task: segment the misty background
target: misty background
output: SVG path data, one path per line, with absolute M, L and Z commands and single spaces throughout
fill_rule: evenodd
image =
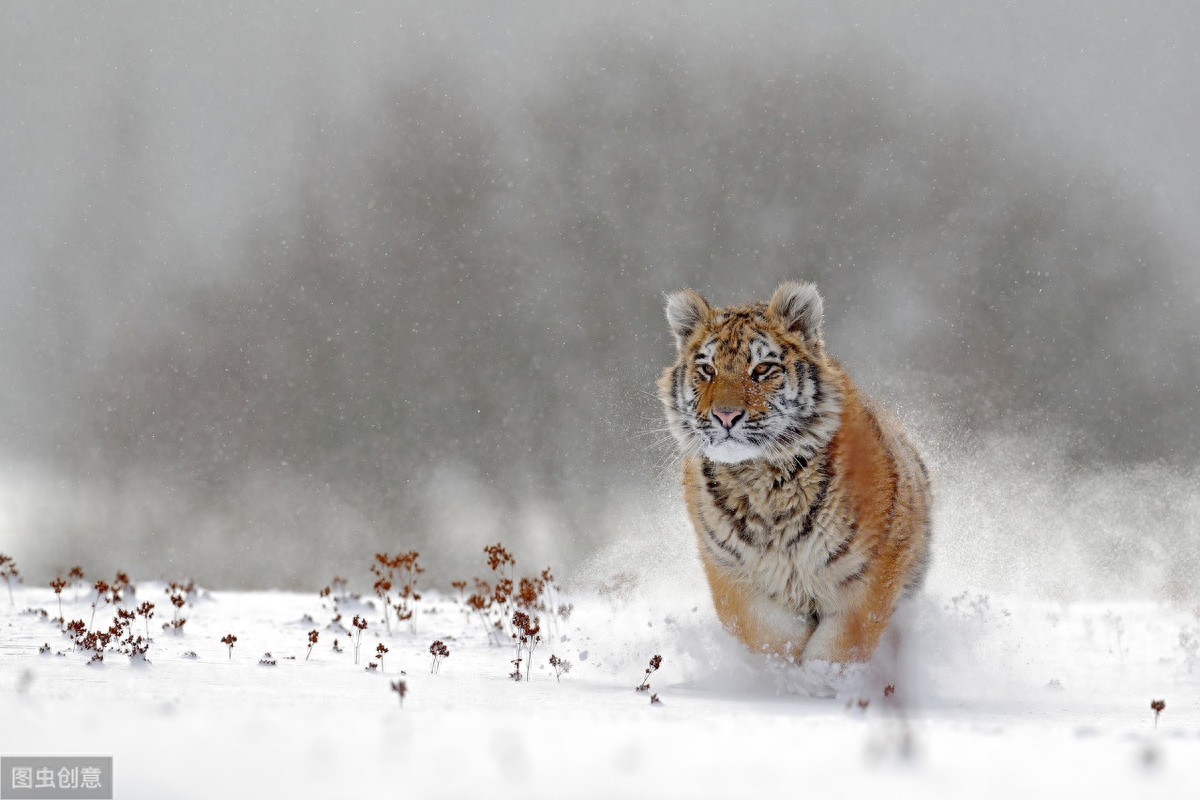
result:
M 502 539 L 525 568 L 608 574 L 692 555 L 654 381 L 674 352 L 661 310 L 663 292 L 692 286 L 716 304 L 763 299 L 784 279 L 815 280 L 826 297 L 826 341 L 863 388 L 897 410 L 918 433 L 938 476 L 936 585 L 1039 591 L 1064 598 L 1126 594 L 1195 602 L 1200 534 L 1198 490 L 1200 171 L 1200 7 L 1184 2 L 812 2 L 767 7 L 731 3 L 370 3 L 299 9 L 290 4 L 27 4 L 5 7 L 0 42 L 0 546 L 37 583 L 78 562 L 92 575 L 124 569 L 136 577 L 192 578 L 209 587 L 317 589 L 337 573 L 363 581 L 373 552 L 420 549 L 431 587 L 482 572 L 482 546 Z

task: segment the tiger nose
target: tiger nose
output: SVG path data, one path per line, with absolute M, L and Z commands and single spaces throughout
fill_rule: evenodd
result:
M 727 431 L 732 429 L 738 420 L 745 416 L 744 410 L 738 409 L 713 409 L 713 413 L 718 419 L 720 423 Z

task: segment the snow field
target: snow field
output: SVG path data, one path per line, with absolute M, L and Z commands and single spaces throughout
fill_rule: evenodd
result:
M 422 797 L 732 797 L 822 792 L 838 798 L 875 790 L 918 797 L 1112 796 L 1188 797 L 1200 786 L 1200 621 L 1195 614 L 1148 602 L 1062 604 L 971 592 L 920 596 L 901 612 L 872 665 L 847 672 L 820 665 L 792 668 L 746 652 L 720 629 L 701 585 L 673 586 L 657 595 L 637 590 L 567 595 L 576 611 L 538 646 L 529 683 L 510 680 L 512 649 L 490 645 L 478 619 L 464 615 L 456 594 L 425 593 L 414 634 L 401 629 L 388 636 L 374 606 L 342 605 L 346 620 L 358 612 L 369 618 L 357 667 L 348 637 L 328 629 L 329 615 L 315 593 L 211 592 L 182 610 L 188 621 L 180 637 L 156 629 L 171 617 L 162 584 L 139 583 L 136 600 L 156 603 L 150 663 L 141 666 L 114 652 L 93 666 L 50 621 L 22 609 L 58 610 L 50 589 L 15 587 L 15 605 L 0 604 L 0 752 L 7 754 L 112 754 L 118 797 L 355 797 L 378 791 Z M 634 690 L 654 654 L 663 655 L 662 668 L 648 679 L 661 704 Z M 434 638 L 445 641 L 452 652 L 433 676 L 428 649 Z M 90 618 L 90 597 L 63 603 L 66 619 Z M 379 641 L 388 647 L 381 674 L 364 669 Z M 547 662 L 552 652 L 573 664 L 559 683 Z M 402 677 L 409 688 L 402 708 L 389 684 Z M 307 631 L 317 628 L 321 638 L 306 662 Z M 1150 700 L 1167 702 L 1156 730 Z M 100 607 L 94 627 L 107 626 L 113 610 Z M 231 659 L 220 638 L 237 635 Z M 277 665 L 258 664 L 269 651 Z

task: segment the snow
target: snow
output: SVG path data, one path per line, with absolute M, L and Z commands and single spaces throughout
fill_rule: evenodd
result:
M 357 666 L 347 636 L 327 629 L 330 614 L 316 593 L 205 592 L 182 611 L 188 622 L 180 636 L 158 630 L 144 666 L 114 652 L 92 666 L 49 619 L 21 612 L 28 607 L 58 613 L 50 588 L 14 587 L 15 605 L 0 605 L 0 752 L 6 755 L 113 755 L 117 797 L 337 797 L 382 792 L 411 797 L 719 797 L 823 792 L 848 797 L 873 789 L 914 797 L 1112 796 L 1192 797 L 1200 781 L 1200 618 L 1154 602 L 1064 603 L 973 592 L 920 596 L 901 612 L 872 665 L 845 673 L 824 665 L 795 669 L 746 652 L 720 629 L 699 581 L 651 592 L 647 587 L 568 593 L 576 611 L 538 646 L 529 682 L 510 680 L 512 649 L 490 645 L 479 619 L 466 616 L 456 594 L 425 593 L 416 629 L 385 632 L 378 614 L 364 605 L 350 612 L 370 615 Z M 140 583 L 136 600 L 157 603 L 151 631 L 171 617 L 162 584 Z M 663 655 L 662 668 L 648 678 L 659 705 L 634 690 L 654 654 Z M 88 620 L 91 601 L 65 590 L 65 616 Z M 430 673 L 429 645 L 438 638 L 451 649 L 436 675 Z M 379 640 L 389 648 L 381 672 L 364 669 Z M 559 683 L 547 662 L 552 653 L 573 663 Z M 390 683 L 402 677 L 408 685 L 403 707 Z M 1151 699 L 1167 702 L 1156 729 Z M 108 624 L 113 610 L 100 606 L 95 627 Z M 321 637 L 305 661 L 309 630 Z M 221 637 L 238 636 L 231 656 Z M 38 654 L 43 643 L 66 655 Z M 269 651 L 276 666 L 258 664 Z

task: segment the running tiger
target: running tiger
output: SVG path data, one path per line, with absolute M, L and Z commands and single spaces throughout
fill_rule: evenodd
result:
M 657 383 L 670 429 L 682 449 L 682 479 L 686 502 L 718 616 L 726 628 L 753 650 L 776 653 L 793 661 L 818 660 L 843 663 L 869 660 L 900 599 L 922 583 L 929 559 L 931 495 L 927 468 L 899 424 L 858 390 L 839 364 L 827 355 L 822 337 L 823 302 L 814 285 L 789 281 L 778 288 L 769 302 L 713 309 L 693 290 L 667 295 L 666 315 L 677 344 L 677 359 Z

